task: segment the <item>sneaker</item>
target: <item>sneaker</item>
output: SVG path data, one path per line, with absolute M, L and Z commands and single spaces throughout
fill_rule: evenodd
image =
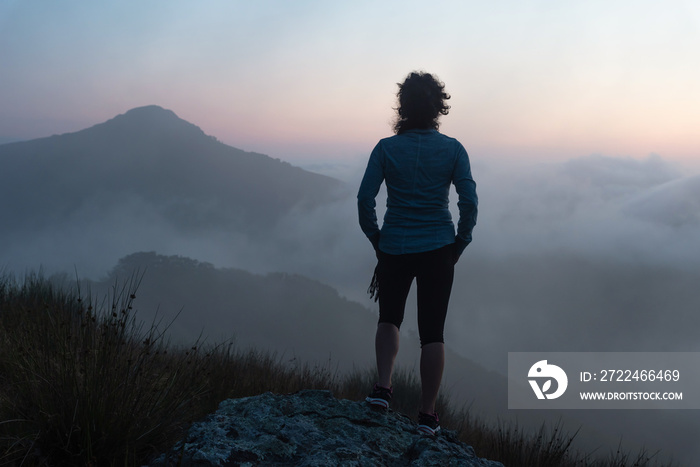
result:
M 372 408 L 382 409 L 385 410 L 389 408 L 390 401 L 391 401 L 393 392 L 393 388 L 386 388 L 379 385 L 375 383 L 372 392 L 367 396 L 365 400 L 369 403 Z
M 422 434 L 432 436 L 436 435 L 440 430 L 439 418 L 437 413 L 427 414 L 419 412 L 418 423 L 417 431 Z

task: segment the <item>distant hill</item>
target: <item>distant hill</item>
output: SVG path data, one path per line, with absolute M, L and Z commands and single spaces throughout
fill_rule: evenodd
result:
M 48 229 L 75 216 L 92 216 L 124 206 L 126 210 L 133 210 L 133 205 L 147 207 L 151 217 L 156 216 L 176 229 L 196 232 L 214 227 L 257 235 L 263 233 L 292 208 L 316 205 L 329 199 L 343 185 L 335 179 L 313 173 L 261 154 L 246 152 L 224 144 L 205 134 L 200 128 L 177 117 L 172 111 L 156 106 L 148 106 L 133 109 L 112 119 L 81 131 L 22 142 L 0 145 L 0 208 L 4 218 L 0 231 L 30 229 Z

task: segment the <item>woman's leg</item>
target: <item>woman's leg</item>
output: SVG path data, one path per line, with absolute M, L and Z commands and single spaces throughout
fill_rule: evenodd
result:
M 393 372 L 394 362 L 399 349 L 399 330 L 394 324 L 388 323 L 378 323 L 375 341 L 375 345 L 377 368 L 379 377 L 378 384 L 383 387 L 388 388 L 392 387 L 391 380 Z
M 416 279 L 417 285 L 418 323 L 421 343 L 421 359 L 420 366 L 422 390 L 421 405 L 421 412 L 428 414 L 434 413 L 444 367 L 444 340 L 443 335 L 444 327 L 454 275 L 453 247 L 449 245 L 437 250 L 425 253 L 421 259 Z
M 423 346 L 421 350 L 420 370 L 422 387 L 421 403 L 421 407 L 420 411 L 427 414 L 433 414 L 434 412 L 442 377 L 444 365 L 444 344 L 441 342 L 433 342 Z
M 379 258 L 379 266 L 377 271 L 379 288 L 379 319 L 375 339 L 375 346 L 377 366 L 379 376 L 378 385 L 390 389 L 395 359 L 399 349 L 399 329 L 403 320 L 406 301 L 413 279 L 409 258 L 405 255 L 390 255 L 380 251 Z

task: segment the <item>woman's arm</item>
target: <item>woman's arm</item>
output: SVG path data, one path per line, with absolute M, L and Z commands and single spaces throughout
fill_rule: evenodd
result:
M 478 209 L 478 199 L 476 191 L 476 184 L 472 177 L 471 172 L 469 159 L 467 151 L 460 145 L 453 174 L 453 183 L 458 194 L 458 202 L 459 216 L 456 239 L 458 255 L 462 253 L 466 247 L 472 240 L 472 230 L 476 224 Z
M 379 236 L 380 232 L 378 225 L 376 213 L 376 203 L 375 199 L 384 180 L 384 174 L 383 165 L 381 161 L 381 148 L 379 142 L 375 147 L 370 156 L 369 161 L 358 192 L 358 213 L 360 226 L 362 230 L 372 243 L 375 249 L 378 249 Z

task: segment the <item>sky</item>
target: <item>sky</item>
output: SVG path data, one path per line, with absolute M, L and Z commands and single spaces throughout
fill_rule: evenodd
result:
M 700 59 L 700 3 L 692 1 L 434 1 L 247 1 L 225 0 L 89 1 L 1 0 L 0 17 L 0 143 L 80 130 L 142 105 L 158 104 L 230 145 L 296 163 L 335 162 L 365 157 L 379 138 L 390 135 L 397 85 L 412 69 L 436 73 L 452 96 L 450 115 L 443 117 L 442 131 L 461 140 L 472 157 L 559 160 L 595 154 L 644 158 L 651 154 L 690 164 L 700 163 Z

